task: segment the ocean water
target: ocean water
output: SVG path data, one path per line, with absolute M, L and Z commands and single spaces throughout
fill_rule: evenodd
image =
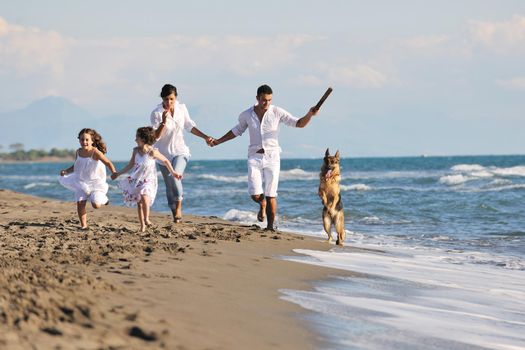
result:
M 345 207 L 346 248 L 334 247 L 325 252 L 300 250 L 302 257 L 283 257 L 298 262 L 333 267 L 360 273 L 356 278 L 338 277 L 332 280 L 319 282 L 312 291 L 282 290 L 282 297 L 309 310 L 305 322 L 316 330 L 329 349 L 525 349 L 525 156 L 459 156 L 447 157 L 369 158 L 342 159 L 342 196 Z M 199 161 L 191 159 L 184 178 L 185 197 L 184 213 L 200 215 L 213 215 L 241 223 L 256 223 L 256 204 L 251 201 L 247 193 L 246 160 Z M 277 226 L 280 230 L 298 232 L 325 239 L 321 221 L 322 206 L 317 195 L 321 159 L 282 159 Z M 70 164 L 35 163 L 31 164 L 0 164 L 0 187 L 49 198 L 72 200 L 72 194 L 57 183 L 57 173 Z M 159 191 L 153 210 L 167 212 L 164 187 L 159 174 Z M 110 182 L 110 199 L 113 204 L 123 204 L 115 182 Z

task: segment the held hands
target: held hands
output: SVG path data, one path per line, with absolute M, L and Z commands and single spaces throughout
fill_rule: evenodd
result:
M 64 176 L 68 174 L 69 173 L 65 170 L 61 170 L 60 172 L 60 176 Z
M 206 139 L 205 138 L 206 142 L 209 147 L 213 147 L 219 145 L 219 144 L 218 140 L 212 137 L 209 137 L 209 135 Z
M 314 116 L 318 114 L 319 110 L 319 109 L 314 106 L 315 107 L 311 107 L 308 113 L 310 116 Z
M 172 172 L 171 175 L 172 176 L 177 179 L 180 180 L 182 180 L 183 177 L 184 176 L 175 172 Z
M 111 179 L 114 180 L 121 175 L 120 174 L 119 172 L 115 172 L 111 174 Z

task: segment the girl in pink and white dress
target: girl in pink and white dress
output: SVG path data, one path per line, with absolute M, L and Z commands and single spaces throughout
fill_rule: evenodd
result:
M 153 127 L 142 127 L 137 129 L 135 140 L 138 146 L 133 149 L 131 158 L 128 164 L 121 170 L 115 173 L 111 177 L 113 180 L 125 173 L 130 172 L 127 176 L 119 181 L 119 187 L 123 190 L 124 203 L 129 206 L 133 206 L 137 205 L 139 221 L 141 226 L 140 231 L 144 232 L 147 226 L 151 225 L 149 218 L 150 208 L 154 201 L 156 196 L 158 184 L 157 177 L 156 164 L 155 160 L 162 162 L 169 170 L 173 177 L 180 179 L 182 176 L 176 173 L 168 159 L 161 154 L 157 149 L 152 146 L 155 141 L 155 133 Z
M 90 200 L 93 208 L 97 209 L 109 202 L 107 195 L 108 187 L 106 180 L 106 166 L 115 174 L 115 168 L 111 161 L 105 155 L 107 147 L 100 136 L 94 129 L 84 128 L 78 133 L 78 139 L 81 147 L 77 151 L 74 165 L 61 171 L 59 181 L 63 186 L 73 191 L 75 195 L 75 200 L 77 203 L 77 210 L 82 230 L 87 228 L 87 215 L 86 208 L 87 200 Z

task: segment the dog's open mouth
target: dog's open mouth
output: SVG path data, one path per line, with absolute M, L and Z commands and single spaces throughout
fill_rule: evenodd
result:
M 332 174 L 332 170 L 330 169 L 326 172 L 325 177 L 325 179 L 329 179 L 330 178 Z

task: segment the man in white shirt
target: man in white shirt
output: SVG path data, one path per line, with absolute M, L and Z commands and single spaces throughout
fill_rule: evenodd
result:
M 251 198 L 260 205 L 257 219 L 262 222 L 266 213 L 267 221 L 267 230 L 274 231 L 274 222 L 277 210 L 277 192 L 280 168 L 280 155 L 281 149 L 278 142 L 279 123 L 283 123 L 289 126 L 303 128 L 310 122 L 311 117 L 317 114 L 318 110 L 313 106 L 305 116 L 299 119 L 293 116 L 285 110 L 271 104 L 273 92 L 269 85 L 263 85 L 258 88 L 256 99 L 258 103 L 240 114 L 237 125 L 220 138 L 211 142 L 212 147 L 241 135 L 248 129 L 250 137 L 250 143 L 248 149 L 248 190 Z

